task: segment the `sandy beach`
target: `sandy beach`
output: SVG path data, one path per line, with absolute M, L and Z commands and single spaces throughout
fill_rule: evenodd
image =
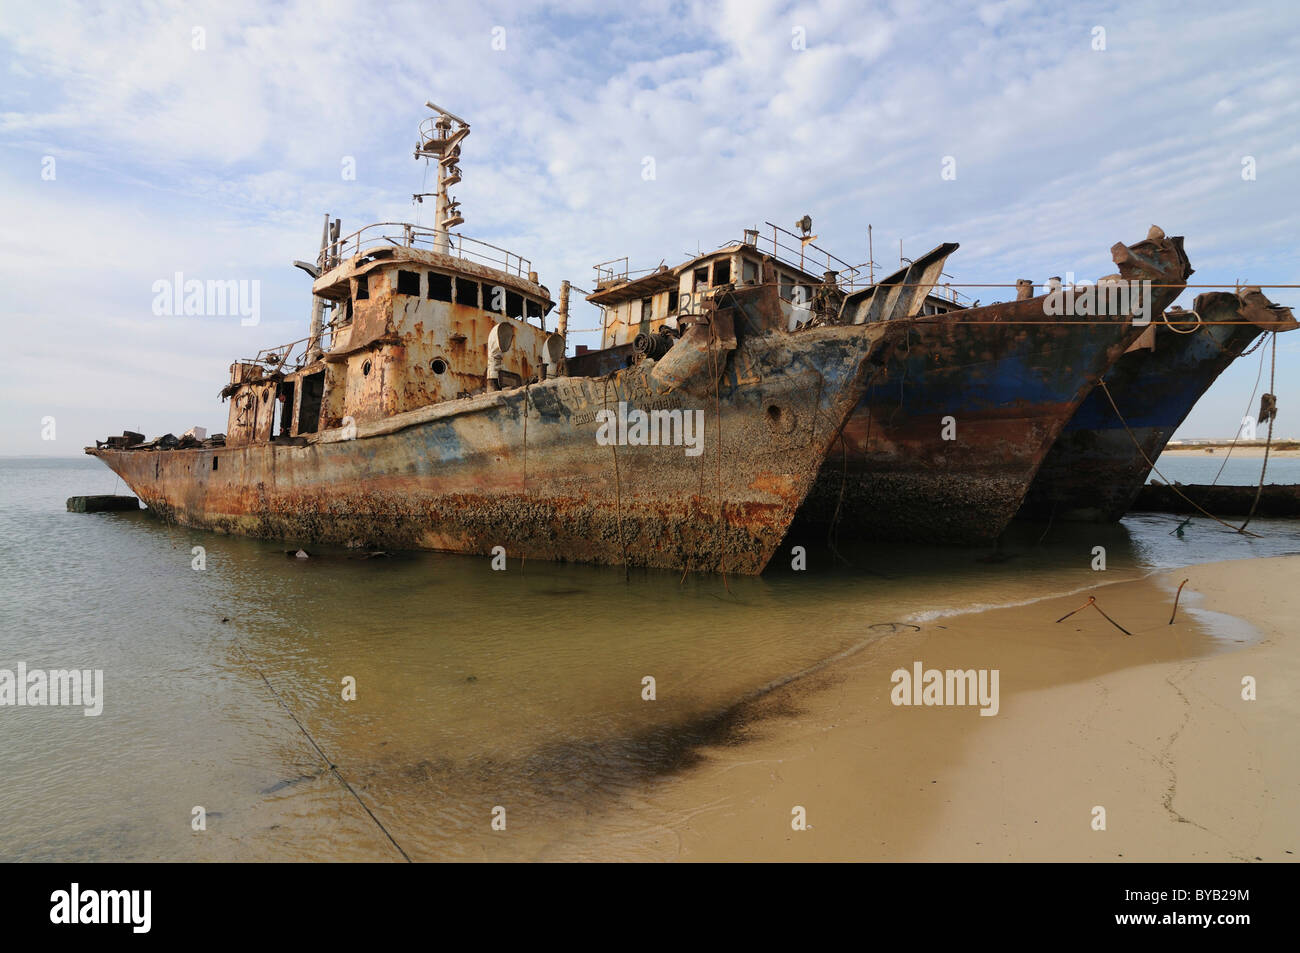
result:
M 1227 455 L 1230 448 L 1232 457 L 1255 459 L 1264 457 L 1265 449 L 1262 445 L 1242 445 L 1232 448 L 1227 444 L 1210 447 L 1187 446 L 1167 447 L 1162 451 L 1163 455 L 1177 458 L 1196 457 L 1221 457 Z M 1287 441 L 1282 448 L 1275 446 L 1269 449 L 1269 459 L 1300 459 L 1300 449 L 1293 449 L 1293 441 Z
M 1300 855 L 1300 764 L 1295 755 L 1300 737 L 1300 644 L 1292 622 L 1300 613 L 1300 593 L 1292 587 L 1300 555 L 1205 564 L 1015 607 L 935 619 L 878 639 L 858 653 L 771 693 L 748 708 L 744 743 L 708 749 L 704 763 L 666 781 L 624 810 L 603 817 L 554 854 L 646 859 L 715 860 L 933 860 L 1290 861 Z M 891 674 L 919 663 L 926 669 L 997 669 L 1000 691 L 996 715 L 982 716 L 977 706 L 894 705 Z M 1134 634 L 1127 636 L 1092 606 L 1056 623 L 1092 595 L 1105 614 Z M 1257 700 L 1243 700 L 1243 678 L 1256 679 Z M 1169 624 L 1176 588 L 1186 578 L 1176 621 Z M 806 830 L 793 829 L 797 807 L 806 813 Z

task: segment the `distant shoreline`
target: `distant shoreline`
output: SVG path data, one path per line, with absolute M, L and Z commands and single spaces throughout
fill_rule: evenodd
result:
M 1167 445 L 1163 453 L 1179 457 L 1198 455 L 1212 455 L 1226 454 L 1230 448 L 1233 455 L 1248 458 L 1258 458 L 1264 455 L 1266 447 L 1264 443 L 1256 441 L 1248 443 L 1238 442 L 1234 448 L 1231 441 L 1207 442 L 1193 444 Z M 1300 440 L 1275 441 L 1268 449 L 1270 457 L 1294 458 L 1300 456 Z

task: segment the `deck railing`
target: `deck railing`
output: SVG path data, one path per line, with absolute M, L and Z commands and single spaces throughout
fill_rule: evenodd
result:
M 445 233 L 445 242 L 438 230 L 408 223 L 384 222 L 370 224 L 328 245 L 318 258 L 317 264 L 322 274 L 342 262 L 376 246 L 424 248 L 447 255 L 487 265 L 512 275 L 527 279 L 531 271 L 531 261 L 500 247 L 455 233 Z

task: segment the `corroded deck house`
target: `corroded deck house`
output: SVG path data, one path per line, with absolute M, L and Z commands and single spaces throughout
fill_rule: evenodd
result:
M 295 263 L 313 276 L 313 312 L 310 337 L 232 365 L 230 385 L 221 393 L 231 401 L 226 441 L 229 447 L 296 437 L 342 426 L 377 420 L 493 386 L 516 386 L 545 371 L 547 333 L 543 320 L 555 304 L 526 259 L 489 244 L 449 233 L 450 228 L 464 222 L 447 189 L 460 180 L 459 144 L 470 128 L 445 112 L 424 121 L 416 155 L 438 162 L 439 176 L 434 228 L 398 223 L 378 223 L 339 238 L 339 223 L 327 219 L 316 264 Z M 299 362 L 289 370 L 294 347 L 306 345 Z M 553 352 L 562 358 L 562 342 L 552 342 Z

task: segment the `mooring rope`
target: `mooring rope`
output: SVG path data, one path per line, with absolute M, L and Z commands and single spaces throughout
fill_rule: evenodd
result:
M 852 409 L 840 425 L 831 441 L 831 447 L 837 439 L 840 443 L 842 454 L 841 480 L 839 492 L 827 531 L 827 543 L 833 554 L 845 564 L 852 566 L 852 562 L 839 552 L 837 542 L 843 503 L 847 487 L 847 445 L 844 439 L 844 431 L 853 413 Z M 872 429 L 874 415 L 868 405 L 867 426 L 863 448 L 865 454 L 870 452 Z M 864 394 L 874 393 L 878 377 L 885 370 L 884 366 L 877 365 L 867 382 Z
M 1111 406 L 1139 453 L 1150 468 L 1154 472 L 1168 485 L 1169 489 L 1204 515 L 1227 528 L 1239 533 L 1261 539 L 1257 534 L 1246 532 L 1244 527 L 1238 528 L 1226 522 L 1213 514 L 1185 495 L 1166 477 L 1161 472 L 1149 458 L 1119 410 L 1104 380 L 1099 380 L 1099 385 L 1106 396 Z
M 1271 448 L 1271 443 L 1276 415 L 1276 403 L 1275 398 L 1268 421 L 1268 432 L 1260 478 L 1256 493 L 1249 512 L 1239 531 L 1244 532 L 1246 527 L 1252 520 L 1261 496 Z M 1276 355 L 1277 331 L 1272 332 L 1273 339 L 1271 363 L 1269 395 L 1275 395 L 1275 377 Z
M 719 521 L 716 536 L 721 564 L 721 571 L 725 590 L 730 594 L 726 565 L 726 550 L 724 532 L 726 525 L 726 503 L 721 480 L 721 468 L 723 451 L 720 400 L 720 374 L 718 366 L 718 354 L 721 344 L 719 339 L 715 320 L 711 318 L 709 344 L 710 366 L 714 384 L 715 398 L 715 420 L 717 431 L 717 449 L 715 469 L 715 483 L 719 506 Z
M 271 694 L 294 722 L 333 774 L 360 805 L 379 828 L 394 847 L 408 863 L 413 861 L 398 843 L 389 831 L 366 804 L 349 782 L 342 776 L 337 767 L 320 746 L 276 690 L 264 673 L 245 651 L 237 637 L 233 643 L 248 663 L 263 680 Z
M 524 389 L 523 420 L 523 482 L 522 489 L 525 505 L 527 504 L 528 495 L 527 482 L 528 475 L 527 466 L 527 454 L 528 450 L 527 429 L 529 398 L 529 385 L 525 382 Z M 526 553 L 521 553 L 520 564 L 521 575 L 526 567 Z
M 1216 485 L 1240 438 L 1242 429 L 1240 425 L 1214 479 L 1210 485 Z M 1260 381 L 1262 381 L 1263 355 L 1262 353 L 1255 384 L 1245 409 L 1242 415 L 1242 422 L 1246 418 L 1254 404 Z M 1239 358 L 1253 352 L 1266 338 L 1261 334 L 1260 341 L 1250 349 L 1242 354 Z
M 614 471 L 616 486 L 616 525 L 625 573 L 625 581 L 630 577 L 630 573 L 627 557 L 627 549 L 621 522 L 621 484 L 617 456 L 617 438 L 610 441 L 614 464 Z M 609 410 L 608 393 L 610 377 L 603 377 L 603 400 L 605 409 Z

